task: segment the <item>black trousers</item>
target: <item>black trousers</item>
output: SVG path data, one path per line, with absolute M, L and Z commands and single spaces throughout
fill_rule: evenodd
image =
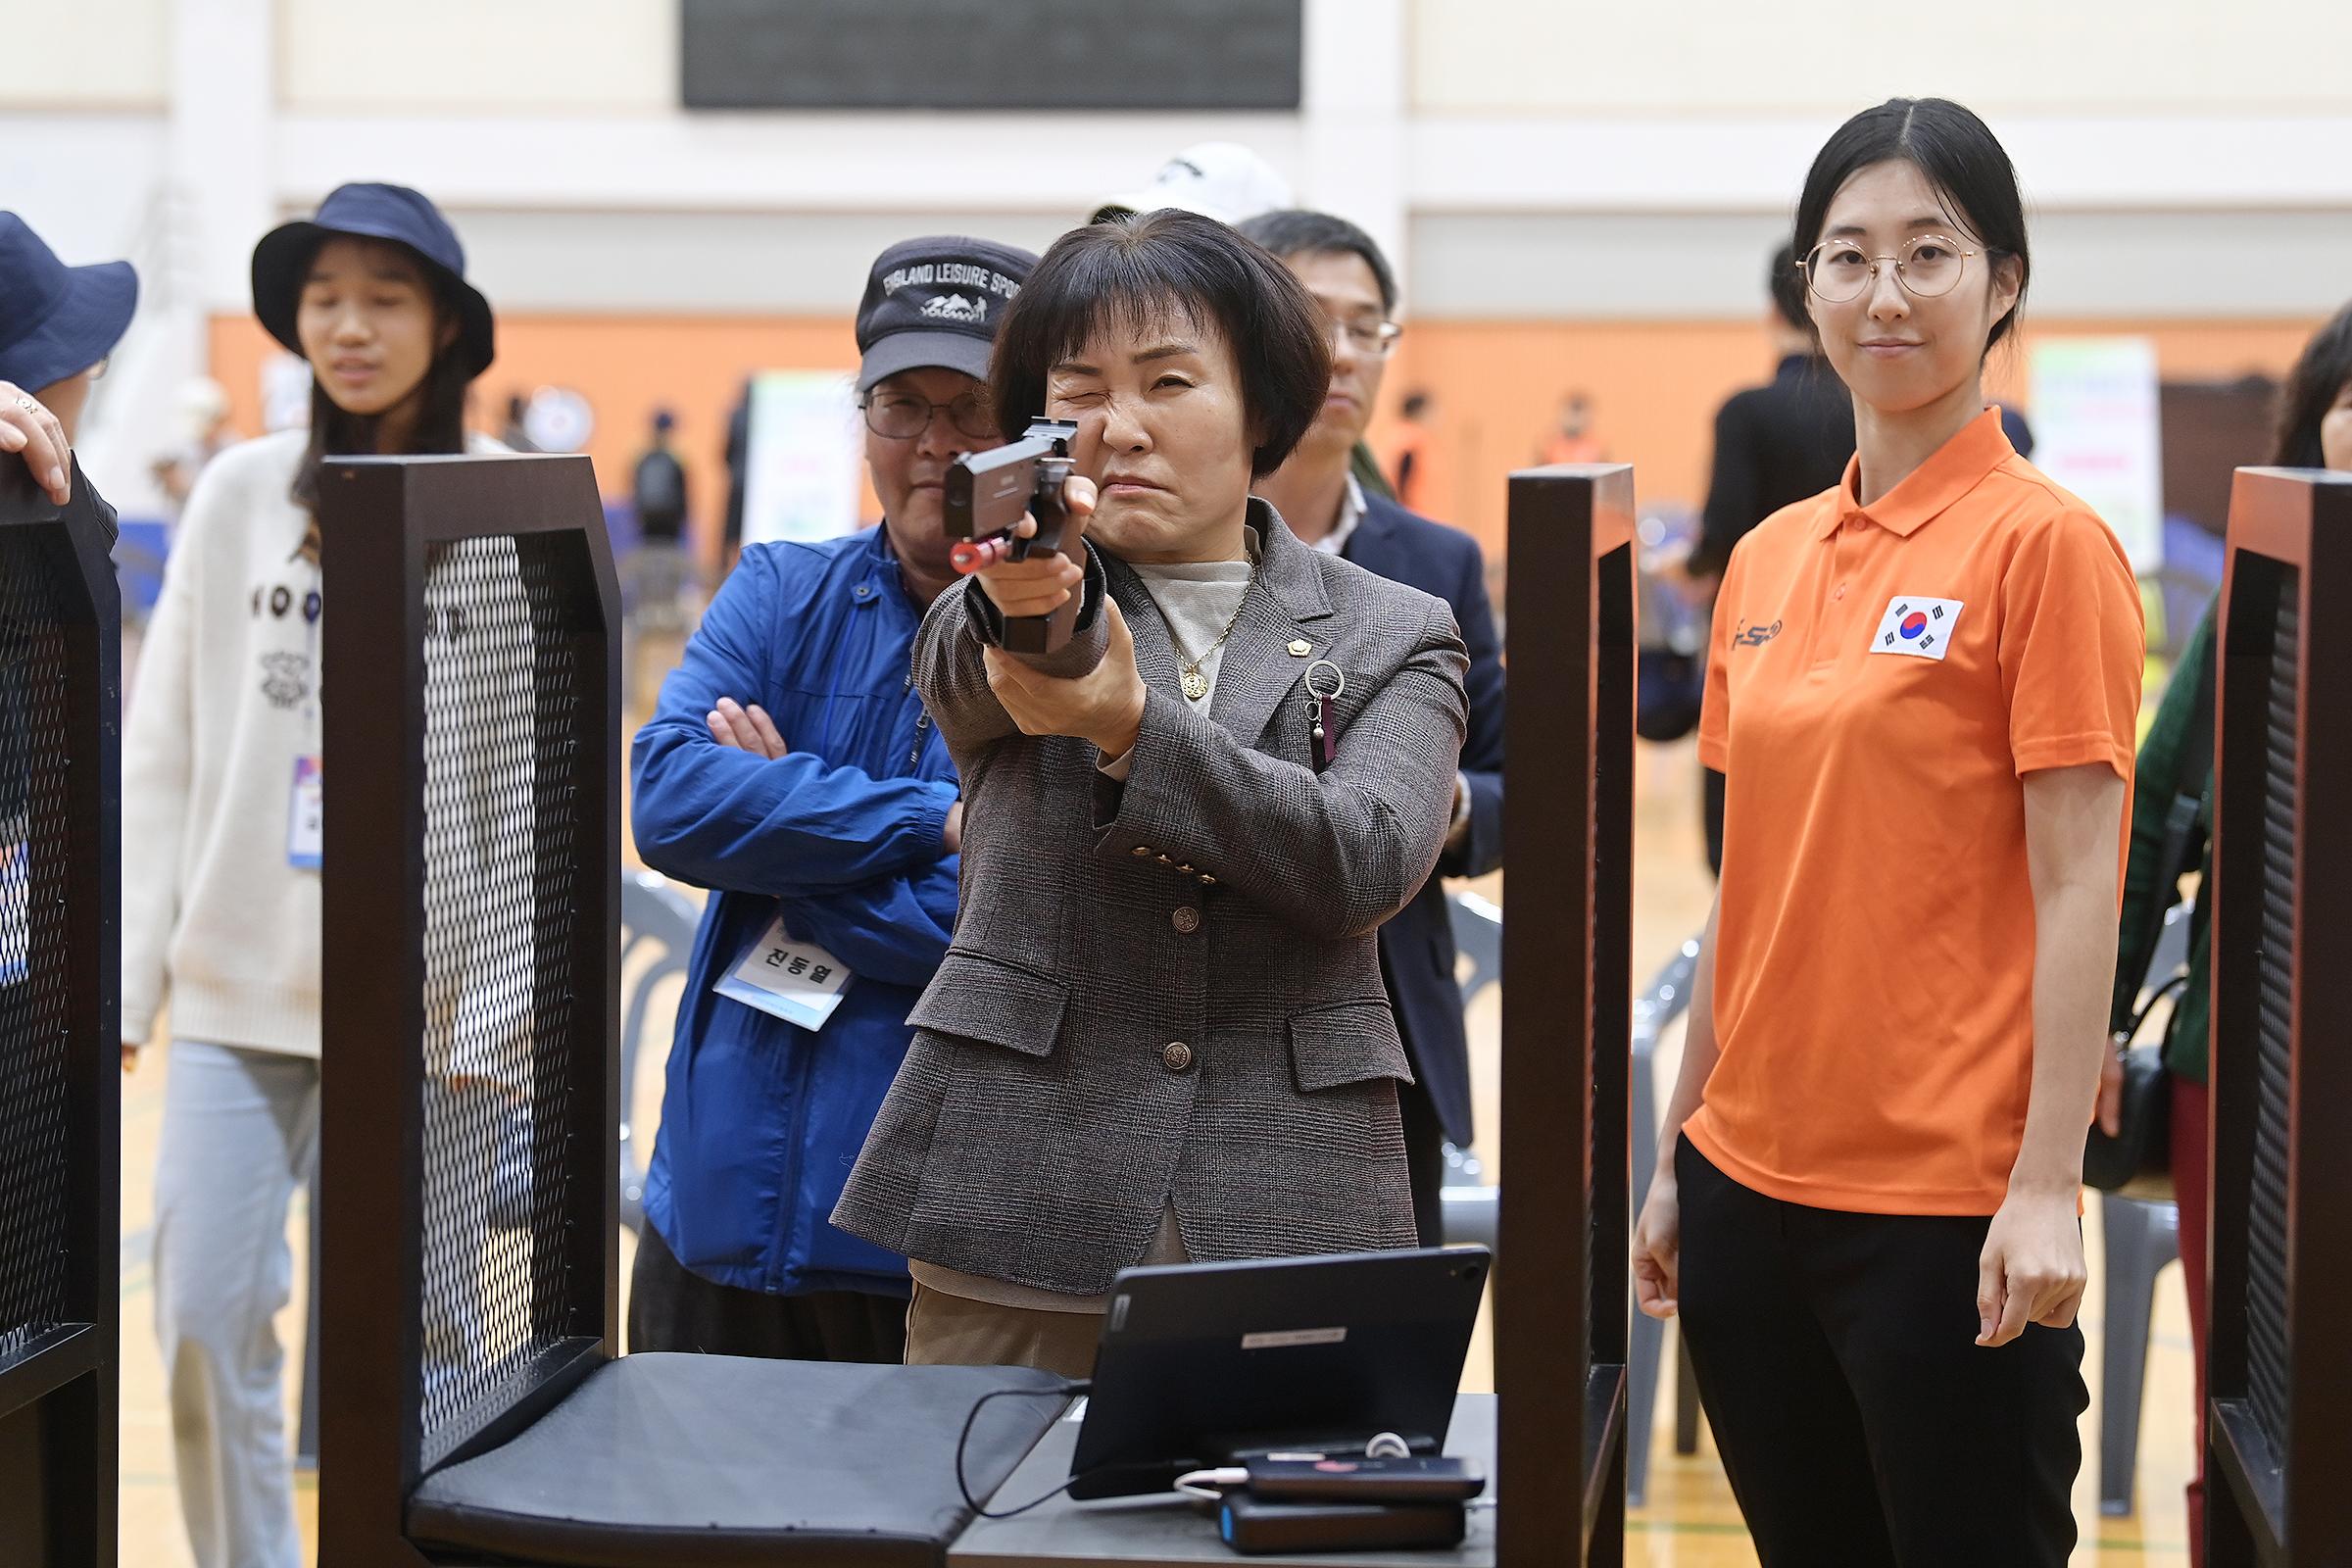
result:
M 1889 1216 L 1814 1209 L 1765 1197 L 1727 1177 L 1685 1139 L 1675 1152 L 1681 1211 L 1680 1316 L 1718 1450 L 1764 1568 L 2063 1568 L 2077 1538 L 2070 1494 L 2082 1459 L 2077 1422 L 2087 1405 L 2081 1330 L 2032 1326 L 2001 1348 L 1978 1348 L 1977 1262 L 1990 1223 L 1987 1217 Z
M 627 1327 L 629 1351 L 682 1351 L 770 1358 L 897 1364 L 905 1360 L 906 1300 L 852 1291 L 778 1296 L 713 1283 L 683 1267 L 651 1224 L 642 1227 L 632 1276 Z

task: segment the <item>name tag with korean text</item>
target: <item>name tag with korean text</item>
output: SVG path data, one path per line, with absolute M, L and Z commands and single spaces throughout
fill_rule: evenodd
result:
M 713 985 L 716 993 L 813 1032 L 822 1028 L 840 1004 L 853 974 L 832 955 L 815 944 L 796 941 L 787 932 L 779 912 L 732 968 Z
M 323 809 L 321 759 L 313 755 L 296 758 L 289 809 L 288 863 L 295 868 L 318 869 L 322 864 Z

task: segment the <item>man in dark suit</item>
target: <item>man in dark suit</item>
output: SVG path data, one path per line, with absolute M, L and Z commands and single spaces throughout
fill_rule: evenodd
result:
M 1419 1238 L 1426 1246 L 1440 1243 L 1445 1143 L 1468 1148 L 1473 1132 L 1468 1050 L 1455 972 L 1455 952 L 1442 877 L 1484 875 L 1501 862 L 1505 679 L 1479 547 L 1472 536 L 1411 513 L 1393 500 L 1366 492 L 1350 473 L 1349 458 L 1375 407 L 1387 361 L 1398 335 L 1395 276 L 1377 244 L 1356 225 L 1328 214 L 1287 210 L 1250 220 L 1242 231 L 1286 262 L 1328 317 L 1335 369 L 1322 414 L 1287 463 L 1256 485 L 1304 543 L 1444 599 L 1450 606 L 1468 654 L 1468 734 L 1459 765 L 1451 829 L 1436 873 L 1379 934 L 1380 966 L 1416 1076 L 1399 1094 Z

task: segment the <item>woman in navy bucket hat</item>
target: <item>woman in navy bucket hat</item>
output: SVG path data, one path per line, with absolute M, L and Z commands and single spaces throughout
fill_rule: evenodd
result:
M 288 1205 L 316 1156 L 320 1062 L 319 958 L 320 653 L 323 599 L 315 500 L 328 455 L 499 451 L 463 427 L 466 389 L 494 354 L 491 307 L 464 277 L 465 253 L 445 218 L 420 194 L 395 185 L 352 184 L 333 191 L 312 218 L 271 230 L 253 253 L 254 312 L 273 337 L 310 364 L 315 383 L 309 425 L 235 445 L 203 469 L 189 497 L 143 650 L 123 743 L 123 1039 L 126 1051 L 144 1045 L 169 993 L 172 1045 L 155 1194 L 155 1313 L 169 1383 L 183 1518 L 198 1568 L 299 1568 L 301 1553 L 283 1428 L 282 1354 L 271 1320 L 291 1296 Z
M 137 301 L 137 278 L 126 261 L 68 268 L 16 213 L 0 211 L 0 452 L 20 453 L 35 478 L 61 505 L 67 498 L 74 431 L 95 373 L 128 328 Z

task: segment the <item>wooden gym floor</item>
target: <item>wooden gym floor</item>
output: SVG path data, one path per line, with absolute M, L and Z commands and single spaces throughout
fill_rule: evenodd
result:
M 163 1372 L 152 1329 L 151 1231 L 152 1182 L 170 1053 L 151 1051 L 124 1090 L 122 1299 L 122 1562 L 140 1568 L 193 1568 L 179 1521 Z M 2075 1493 L 2082 1543 L 2072 1561 L 2080 1568 L 2186 1563 L 2182 1493 L 2191 1460 L 2189 1341 L 2179 1270 L 2169 1270 L 2160 1281 L 2143 1411 L 2136 1516 L 2102 1519 L 2096 1505 L 2099 1335 L 2103 1318 L 2096 1204 L 2090 1210 L 2092 1287 L 2083 1309 L 2093 1399 L 2082 1425 L 2085 1463 Z M 1644 749 L 1637 807 L 1638 874 L 1634 952 L 1638 985 L 1702 923 L 1710 894 L 1696 815 L 1697 762 L 1687 745 Z M 1688 1459 L 1673 1453 L 1672 1378 L 1661 1375 L 1649 1504 L 1629 1519 L 1627 1562 L 1637 1568 L 1753 1568 L 1756 1558 L 1709 1446 Z M 1478 1151 L 1493 1180 L 1500 1177 L 1503 1153 L 1493 1142 L 1498 1087 L 1498 1002 L 1490 991 L 1471 1017 L 1482 1137 Z M 297 1292 L 277 1325 L 287 1357 L 288 1441 L 291 1446 L 302 1355 L 307 1218 L 299 1199 L 288 1229 L 297 1252 Z M 643 1054 L 636 1091 L 640 1127 L 652 1129 L 658 1113 L 667 1025 L 662 1024 Z M 675 641 L 642 650 L 636 698 L 646 705 L 674 657 Z M 297 1477 L 297 1506 L 306 1538 L 306 1563 L 315 1562 L 316 1477 Z M 1483 1323 L 1464 1381 L 1472 1389 L 1491 1388 L 1491 1349 Z M 1659 1061 L 1661 1102 L 1675 1067 L 1669 1048 Z M 1477 890 L 1501 903 L 1500 875 L 1477 883 Z M 629 1239 L 624 1235 L 622 1275 L 625 1290 Z

